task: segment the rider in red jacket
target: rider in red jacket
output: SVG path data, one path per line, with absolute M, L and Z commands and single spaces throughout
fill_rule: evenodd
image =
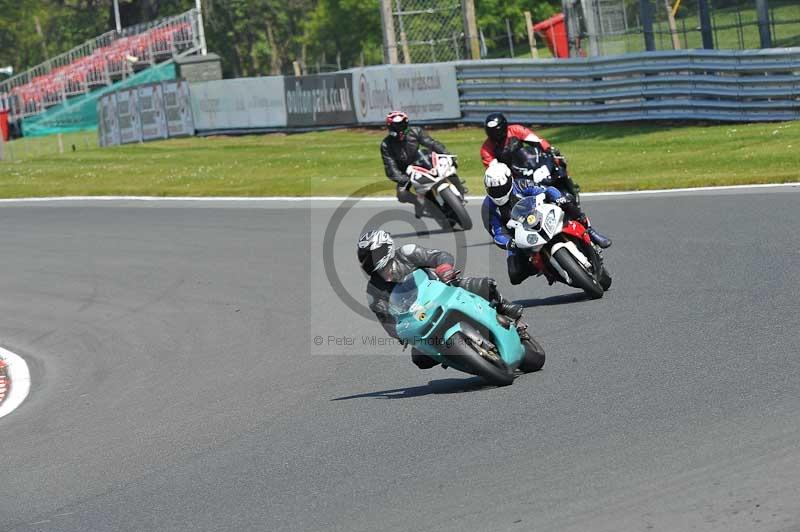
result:
M 506 159 L 511 155 L 505 152 L 509 145 L 509 141 L 514 138 L 532 144 L 539 144 L 545 152 L 551 149 L 550 143 L 537 135 L 531 130 L 519 124 L 509 124 L 502 113 L 492 113 L 487 116 L 485 123 L 485 129 L 487 137 L 481 148 L 480 154 L 484 167 L 488 168 L 494 159 L 509 165 L 511 161 Z
M 553 156 L 557 164 L 566 169 L 566 162 L 557 149 L 553 148 L 549 142 L 524 126 L 516 124 L 509 125 L 503 113 L 491 113 L 486 118 L 484 127 L 487 137 L 481 148 L 481 159 L 487 169 L 495 161 L 512 167 L 512 154 L 519 148 L 521 143 L 525 143 L 535 145 Z M 580 222 L 586 226 L 592 242 L 603 248 L 607 248 L 612 245 L 612 240 L 593 229 L 587 216 L 581 212 Z M 543 186 L 548 183 L 539 183 L 534 180 L 534 184 Z

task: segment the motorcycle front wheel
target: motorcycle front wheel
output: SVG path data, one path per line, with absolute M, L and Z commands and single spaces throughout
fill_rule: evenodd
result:
M 513 383 L 514 377 L 507 367 L 494 364 L 479 354 L 468 337 L 459 331 L 451 337 L 453 348 L 446 358 L 453 360 L 460 367 L 464 368 L 467 372 L 481 377 L 493 384 L 497 386 L 506 386 Z
M 464 205 L 460 198 L 448 187 L 442 190 L 440 194 L 444 203 L 448 206 L 451 211 L 453 216 L 464 231 L 472 229 L 472 221 L 468 214 Z
M 554 253 L 554 258 L 558 263 L 567 273 L 572 281 L 573 286 L 580 288 L 592 299 L 597 299 L 602 297 L 604 293 L 604 289 L 594 277 L 584 268 L 566 248 L 561 248 Z

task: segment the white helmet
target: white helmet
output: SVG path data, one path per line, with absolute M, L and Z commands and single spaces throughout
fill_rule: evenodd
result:
M 385 267 L 395 257 L 395 249 L 394 242 L 391 236 L 388 232 L 381 230 L 373 230 L 362 234 L 358 241 L 358 248 L 357 253 L 359 262 L 362 268 L 367 274 L 371 274 Z
M 511 171 L 507 165 L 495 160 L 486 170 L 484 177 L 484 183 L 487 193 L 496 205 L 501 206 L 508 202 L 513 188 L 513 181 Z

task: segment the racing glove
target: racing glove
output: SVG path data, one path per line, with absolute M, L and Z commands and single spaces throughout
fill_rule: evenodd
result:
M 501 160 L 506 159 L 510 159 L 511 155 L 519 149 L 522 145 L 522 141 L 515 137 L 511 137 L 508 141 L 506 145 L 502 150 L 501 155 Z
M 565 156 L 563 156 L 558 148 L 551 146 L 549 152 L 553 157 L 558 165 L 566 169 L 567 165 L 567 160 Z
M 441 281 L 445 283 L 449 283 L 457 278 L 459 273 L 452 264 L 443 264 L 436 267 L 434 271 L 437 276 Z

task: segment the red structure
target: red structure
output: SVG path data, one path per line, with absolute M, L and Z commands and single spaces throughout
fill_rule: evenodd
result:
M 0 134 L 3 140 L 8 141 L 9 139 L 8 114 L 10 113 L 6 110 L 0 110 Z
M 554 57 L 565 58 L 569 58 L 569 48 L 564 13 L 559 13 L 544 21 L 538 23 L 533 26 L 534 31 L 543 36 L 549 49 Z

